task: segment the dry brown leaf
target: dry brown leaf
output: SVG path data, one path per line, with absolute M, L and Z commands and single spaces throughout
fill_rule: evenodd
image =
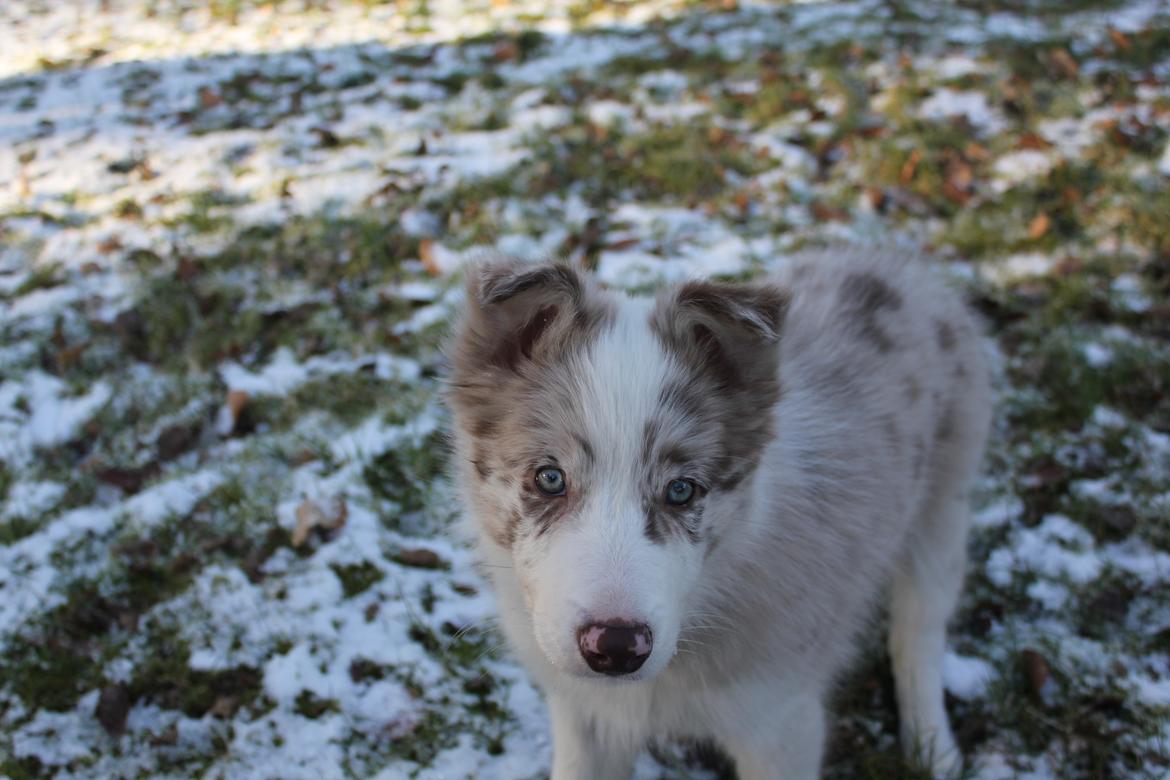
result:
M 297 522 L 291 537 L 291 543 L 294 548 L 301 547 L 308 539 L 313 530 L 324 523 L 325 513 L 317 503 L 306 498 L 296 509 L 296 516 Z
M 238 708 L 238 700 L 235 696 L 227 695 L 218 695 L 208 713 L 214 717 L 221 720 L 229 719 L 234 715 Z
M 815 201 L 809 206 L 813 214 L 819 221 L 847 221 L 849 217 L 848 212 L 841 208 L 819 201 Z
M 1049 230 L 1051 225 L 1051 221 L 1047 214 L 1041 212 L 1034 217 L 1030 223 L 1028 229 L 1028 237 L 1034 241 L 1044 236 Z
M 434 241 L 430 239 L 422 239 L 419 245 L 419 255 L 425 269 L 432 277 L 438 277 L 443 274 L 437 263 L 435 258 L 434 245 Z
M 81 343 L 66 347 L 58 351 L 55 357 L 55 362 L 58 368 L 62 370 L 68 370 L 79 364 L 81 358 L 87 346 L 87 343 Z
M 612 241 L 606 244 L 603 248 L 609 251 L 623 251 L 636 246 L 640 243 L 640 239 L 636 237 L 628 237 Z
M 734 202 L 737 208 L 742 214 L 746 214 L 749 210 L 751 205 L 751 197 L 747 191 L 740 190 L 734 197 Z
M 102 254 L 109 254 L 120 250 L 124 248 L 124 244 L 118 236 L 112 236 L 98 242 L 96 246 L 97 251 Z
M 991 158 L 991 152 L 985 146 L 973 141 L 968 144 L 964 150 L 964 156 L 971 161 L 984 162 Z
M 497 45 L 493 51 L 493 60 L 498 63 L 510 62 L 518 57 L 519 53 L 519 47 L 515 42 L 508 40 Z
M 348 507 L 343 497 L 337 497 L 333 500 L 331 508 L 328 512 L 318 503 L 310 499 L 304 499 L 296 510 L 296 525 L 290 539 L 291 544 L 295 548 L 303 546 L 314 532 L 320 531 L 329 534 L 334 533 L 344 526 L 348 516 Z
M 231 389 L 228 393 L 224 404 L 219 410 L 215 424 L 215 431 L 222 437 L 231 436 L 236 430 L 240 416 L 247 403 L 249 395 L 245 390 Z
M 913 149 L 901 168 L 899 176 L 899 180 L 902 185 L 905 185 L 912 181 L 916 174 L 918 166 L 923 155 L 919 149 Z
M 1038 701 L 1042 699 L 1042 692 L 1051 675 L 1051 668 L 1045 657 L 1038 650 L 1027 648 L 1021 652 L 1021 661 L 1029 686 L 1030 692 Z
M 404 565 L 418 568 L 433 569 L 442 568 L 444 564 L 439 555 L 430 549 L 422 548 L 401 549 L 395 557 L 398 562 Z
M 199 89 L 199 100 L 202 107 L 206 109 L 210 109 L 222 104 L 223 100 L 221 96 L 216 91 L 210 87 L 205 86 Z
M 238 419 L 239 415 L 242 411 L 248 400 L 249 396 L 245 390 L 233 389 L 228 392 L 227 399 L 227 407 L 231 413 L 234 419 Z
M 109 735 L 116 737 L 121 736 L 125 731 L 127 717 L 132 703 L 129 689 L 125 684 L 117 683 L 103 689 L 95 709 L 95 716 Z
M 957 186 L 951 181 L 946 181 L 942 186 L 942 194 L 949 200 L 959 205 L 964 205 L 972 198 L 971 193 L 964 187 Z
M 1028 131 L 1021 135 L 1016 145 L 1017 149 L 1032 150 L 1045 150 L 1051 148 L 1052 144 L 1037 133 Z
M 1066 48 L 1058 48 L 1051 53 L 1051 60 L 1054 67 L 1058 74 L 1066 78 L 1075 79 L 1079 73 L 1079 65 Z
M 956 159 L 949 168 L 949 173 L 948 180 L 957 188 L 965 190 L 971 187 L 974 179 L 973 170 L 970 164 L 960 159 Z
M 1110 39 L 1117 48 L 1127 51 L 1131 48 L 1131 43 L 1128 37 L 1121 31 L 1115 28 L 1110 27 L 1108 30 L 1108 34 Z

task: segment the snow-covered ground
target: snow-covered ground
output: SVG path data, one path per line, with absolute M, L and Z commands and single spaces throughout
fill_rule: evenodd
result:
M 945 669 L 951 709 L 974 777 L 1170 777 L 1170 316 L 1170 3 L 1028 3 L 1024 12 L 925 2 L 652 3 L 470 1 L 292 2 L 145 0 L 8 0 L 0 5 L 0 777 L 537 778 L 547 772 L 549 745 L 543 702 L 492 631 L 493 602 L 459 534 L 445 467 L 438 342 L 459 297 L 459 268 L 483 247 L 579 262 L 613 285 L 642 290 L 693 275 L 752 277 L 806 243 L 839 240 L 929 245 L 986 317 L 1003 400 L 978 506 L 970 579 Z M 882 647 L 876 633 L 841 693 L 827 776 L 905 778 Z M 710 776 L 686 746 L 663 746 L 639 765 L 640 778 Z

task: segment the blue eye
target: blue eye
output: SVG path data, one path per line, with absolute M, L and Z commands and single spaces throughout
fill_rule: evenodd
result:
M 670 482 L 667 487 L 665 500 L 667 504 L 676 505 L 685 505 L 691 501 L 695 492 L 695 486 L 693 482 L 683 479 L 677 479 Z
M 560 469 L 549 467 L 538 469 L 535 475 L 535 481 L 538 488 L 542 493 L 551 496 L 559 496 L 565 494 L 565 475 Z

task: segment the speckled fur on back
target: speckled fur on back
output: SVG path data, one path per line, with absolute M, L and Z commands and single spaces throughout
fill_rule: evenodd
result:
M 456 465 L 470 523 L 499 598 L 503 627 L 512 645 L 547 694 L 554 736 L 553 779 L 625 777 L 649 738 L 712 737 L 729 752 L 742 779 L 818 777 L 825 729 L 824 698 L 853 654 L 857 636 L 889 593 L 891 643 L 904 745 L 943 777 L 962 764 L 943 709 L 941 670 L 946 625 L 962 583 L 969 488 L 981 457 L 989 416 L 989 388 L 976 325 L 959 298 L 919 261 L 894 252 L 848 249 L 799 256 L 773 278 L 752 286 L 691 282 L 645 300 L 607 291 L 568 268 L 496 260 L 470 272 L 468 310 L 453 339 L 450 402 L 455 415 Z M 601 676 L 581 659 L 580 626 L 637 623 L 654 641 L 644 665 L 624 677 Z M 549 467 L 564 475 L 564 492 L 551 497 L 534 483 L 534 474 Z M 681 480 L 695 488 L 685 505 L 665 501 L 663 490 Z

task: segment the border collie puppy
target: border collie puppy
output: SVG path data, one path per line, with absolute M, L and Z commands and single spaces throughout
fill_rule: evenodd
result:
M 448 402 L 454 412 L 457 479 L 483 562 L 496 590 L 504 633 L 548 699 L 553 737 L 553 780 L 625 779 L 648 740 L 691 737 L 715 740 L 733 759 L 741 780 L 818 778 L 826 730 L 825 700 L 886 593 L 903 746 L 941 778 L 957 772 L 962 762 L 945 713 L 941 674 L 946 626 L 962 585 L 969 514 L 968 493 L 983 453 L 991 396 L 976 323 L 959 298 L 919 261 L 887 250 L 850 249 L 800 256 L 774 277 L 750 286 L 691 280 L 647 298 L 608 291 L 568 266 L 497 259 L 468 269 L 467 305 L 451 341 Z

